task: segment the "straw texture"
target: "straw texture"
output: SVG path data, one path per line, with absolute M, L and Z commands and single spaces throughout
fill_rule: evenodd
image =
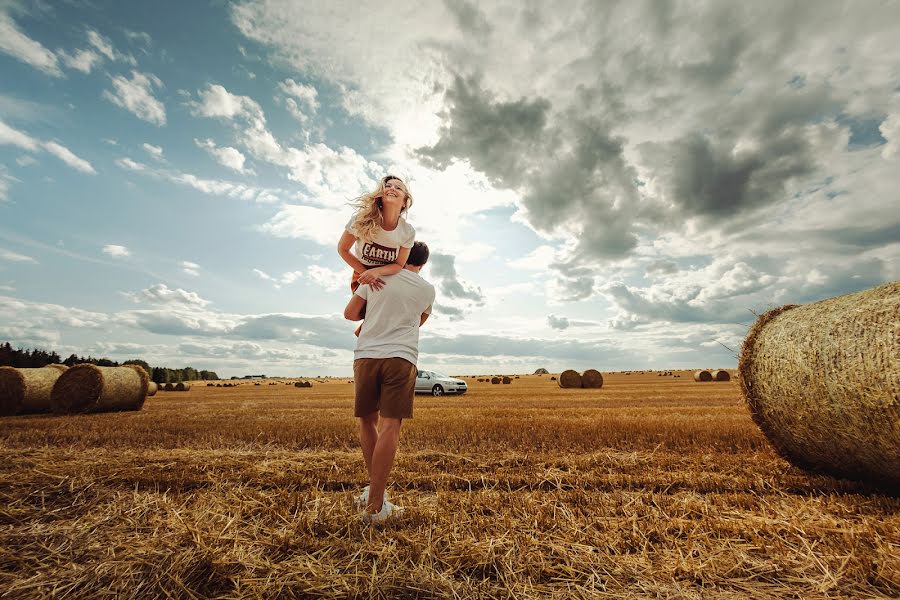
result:
M 588 369 L 581 375 L 581 383 L 583 388 L 591 388 L 598 389 L 602 387 L 603 383 L 603 376 L 599 371 L 592 369 Z
M 570 369 L 568 370 L 564 370 L 559 376 L 558 383 L 561 388 L 582 388 L 582 376 L 576 371 Z
M 713 376 L 709 371 L 703 370 L 699 370 L 694 373 L 694 380 L 700 382 L 706 382 L 713 381 Z
M 50 412 L 51 408 L 50 401 L 51 391 L 54 384 L 63 371 L 57 368 L 16 368 L 5 366 L 0 368 L 0 416 L 4 416 Z
M 872 483 L 900 490 L 900 285 L 900 281 L 804 306 L 788 305 L 761 315 L 743 343 L 739 367 L 741 388 L 754 420 L 778 452 L 795 465 L 809 471 Z
M 140 366 L 130 365 L 119 367 L 100 367 L 89 364 L 82 364 L 73 367 L 60 375 L 51 392 L 51 406 L 54 412 L 63 413 L 107 412 L 114 411 L 139 410 L 145 401 L 149 383 L 149 379 L 146 373 Z

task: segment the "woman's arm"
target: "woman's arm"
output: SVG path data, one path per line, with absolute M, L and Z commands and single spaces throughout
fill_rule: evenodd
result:
M 353 254 L 351 250 L 357 239 L 354 235 L 345 230 L 342 235 L 338 243 L 337 249 L 339 254 L 343 259 L 351 268 L 358 273 L 364 273 L 366 270 L 366 266 Z
M 397 258 L 393 263 L 369 269 L 360 275 L 359 280 L 360 284 L 368 284 L 375 280 L 385 276 L 394 275 L 404 268 L 412 248 L 400 247 Z

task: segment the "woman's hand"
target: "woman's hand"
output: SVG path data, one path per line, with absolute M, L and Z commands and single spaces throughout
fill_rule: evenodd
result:
M 372 268 L 361 273 L 358 279 L 359 285 L 369 285 L 371 289 L 378 291 L 384 287 L 384 282 L 380 277 L 380 273 L 379 268 Z

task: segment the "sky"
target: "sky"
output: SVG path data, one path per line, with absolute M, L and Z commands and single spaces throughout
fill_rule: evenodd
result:
M 419 367 L 454 374 L 529 373 L 538 368 L 615 370 L 732 367 L 754 316 L 782 304 L 813 302 L 900 278 L 900 2 L 573 1 L 447 2 L 261 0 L 193 2 L 0 1 L 0 340 L 21 347 L 216 371 L 221 376 L 351 375 L 355 325 L 343 319 L 351 271 L 335 251 L 354 198 L 375 188 L 380 175 L 399 174 L 415 200 L 407 218 L 433 253 L 422 273 L 438 290 L 433 315 L 421 330 Z

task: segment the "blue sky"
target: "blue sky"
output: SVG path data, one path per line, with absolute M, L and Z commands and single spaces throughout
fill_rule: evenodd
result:
M 531 372 L 538 367 L 618 369 L 731 366 L 753 314 L 784 303 L 813 301 L 900 278 L 900 53 L 900 7 L 886 3 L 858 11 L 853 4 L 826 1 L 794 10 L 712 2 L 693 5 L 569 2 L 556 9 L 510 3 L 312 3 L 269 0 L 258 2 L 0 2 L 0 338 L 16 345 L 217 371 L 222 375 L 350 374 L 354 325 L 341 320 L 349 272 L 334 250 L 352 198 L 370 189 L 384 172 L 401 174 L 416 200 L 408 218 L 434 254 L 423 274 L 439 289 L 435 314 L 421 333 L 421 366 L 455 373 Z

